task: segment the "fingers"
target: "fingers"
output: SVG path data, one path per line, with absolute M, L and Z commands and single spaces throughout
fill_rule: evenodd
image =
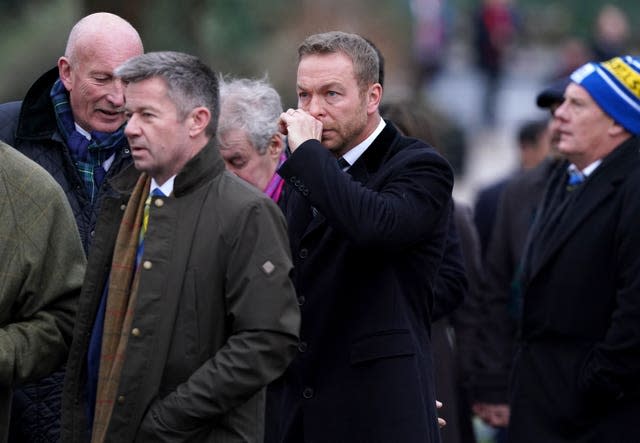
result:
M 438 424 L 440 428 L 441 428 L 445 427 L 447 423 L 446 422 L 443 418 L 438 417 Z M 443 404 L 443 403 L 437 400 L 435 402 L 437 410 L 438 409 L 442 408 Z
M 320 141 L 322 134 L 322 123 L 310 114 L 301 109 L 295 109 L 289 108 L 287 111 L 282 113 L 278 123 L 280 132 L 287 135 L 288 146 L 293 153 L 299 145 L 308 140 L 313 139 Z
M 287 135 L 288 134 L 287 123 L 285 119 L 286 113 L 282 113 L 279 118 L 278 121 L 278 128 L 279 132 L 285 135 Z
M 510 413 L 509 406 L 502 404 L 495 404 L 477 403 L 472 406 L 473 412 L 483 421 L 489 425 L 503 427 L 508 425 Z
M 286 135 L 288 134 L 288 126 L 293 122 L 292 117 L 299 111 L 290 107 L 289 109 L 281 114 L 278 121 L 278 126 L 280 132 Z

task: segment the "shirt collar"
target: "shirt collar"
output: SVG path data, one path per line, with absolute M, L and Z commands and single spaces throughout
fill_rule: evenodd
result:
M 586 178 L 587 177 L 594 172 L 597 167 L 602 163 L 602 159 L 598 159 L 580 171 L 574 163 L 570 164 L 568 168 L 568 172 L 573 170 L 578 171 Z
M 363 141 L 350 150 L 342 156 L 349 164 L 349 165 L 353 165 L 358 159 L 367 149 L 373 142 L 377 136 L 381 133 L 387 123 L 380 117 L 380 122 L 374 131 Z
M 160 188 L 160 189 L 165 196 L 170 196 L 173 191 L 174 185 L 174 181 L 176 177 L 176 175 L 175 175 L 170 178 L 161 186 L 158 185 L 156 181 L 152 177 L 151 182 L 150 189 L 150 193 L 154 191 L 156 188 Z
M 83 128 L 76 122 L 74 122 L 76 131 L 82 135 L 88 140 L 91 140 L 92 138 L 91 134 Z

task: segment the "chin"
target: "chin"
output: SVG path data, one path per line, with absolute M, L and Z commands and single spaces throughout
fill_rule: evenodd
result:
M 100 132 L 111 133 L 116 131 L 124 124 L 124 120 L 122 120 L 122 121 L 114 123 L 115 122 L 105 123 L 100 122 L 93 125 L 94 130 Z
M 573 147 L 563 146 L 558 146 L 558 152 L 563 155 L 566 156 L 568 156 L 574 153 L 575 153 L 575 149 L 571 148 Z

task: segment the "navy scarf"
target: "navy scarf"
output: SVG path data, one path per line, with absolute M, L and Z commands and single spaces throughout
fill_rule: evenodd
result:
M 106 174 L 102 164 L 113 155 L 118 147 L 125 145 L 124 124 L 116 131 L 112 133 L 106 133 L 95 131 L 90 131 L 91 141 L 76 130 L 75 122 L 69 101 L 69 95 L 59 78 L 54 84 L 50 94 L 53 104 L 59 130 L 67 144 L 76 167 L 85 185 L 90 201 L 94 204 L 100 186 Z

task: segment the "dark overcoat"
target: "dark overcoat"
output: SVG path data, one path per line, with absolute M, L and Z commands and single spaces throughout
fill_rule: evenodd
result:
M 473 401 L 508 404 L 508 381 L 515 349 L 518 314 L 519 309 L 512 298 L 515 288 L 513 283 L 519 267 L 525 243 L 551 174 L 562 160 L 555 157 L 549 157 L 534 168 L 514 175 L 508 181 L 500 198 L 491 237 L 485 258 L 485 267 L 486 285 L 482 289 L 480 304 L 483 310 L 477 314 L 474 334 L 478 339 L 478 346 L 471 350 L 470 387 L 472 391 Z
M 0 139 L 13 147 L 43 167 L 58 183 L 63 190 L 71 207 L 85 253 L 88 253 L 95 229 L 101 199 L 109 192 L 108 180 L 103 181 L 98 191 L 97 198 L 92 202 L 64 139 L 59 131 L 50 92 L 55 81 L 59 78 L 58 68 L 54 67 L 37 79 L 29 89 L 23 100 L 0 104 Z M 11 440 L 16 443 L 28 443 L 35 441 L 50 443 L 58 442 L 60 434 L 60 414 L 62 385 L 64 377 L 64 370 L 60 369 L 49 376 L 35 382 L 24 384 L 14 391 L 10 432 Z M 131 163 L 132 159 L 127 141 L 123 139 L 107 172 L 106 177 L 113 177 Z
M 309 140 L 302 144 L 279 170 L 292 189 L 285 206 L 294 263 L 293 277 L 302 313 L 301 341 L 298 354 L 283 377 L 272 387 L 266 441 L 286 441 L 301 417 L 305 442 L 438 442 L 439 438 L 434 401 L 429 308 L 432 304 L 434 280 L 441 263 L 450 207 L 453 176 L 450 166 L 439 154 L 419 140 L 403 137 L 388 123 L 372 144 L 345 174 L 340 168 L 334 156 L 316 140 Z
M 522 285 L 524 299 L 520 343 L 515 357 L 511 387 L 511 417 L 509 435 L 511 442 L 636 442 L 640 435 L 640 279 L 640 142 L 634 136 L 611 152 L 581 186 L 565 195 L 567 161 L 560 165 L 553 175 L 538 218 L 531 233 L 532 243 L 526 249 Z
M 291 263 L 284 218 L 280 210 L 269 198 L 226 170 L 217 148 L 210 144 L 188 162 L 175 179 L 173 195 L 167 198 L 154 198 L 150 208 L 137 300 L 113 413 L 107 431 L 106 442 L 251 442 L 259 443 L 263 440 L 265 386 L 283 372 L 295 352 L 300 318 L 292 282 L 289 278 Z M 131 166 L 113 180 L 114 194 L 104 200 L 78 310 L 63 392 L 62 439 L 65 443 L 86 441 L 88 428 L 86 394 L 88 344 L 111 263 L 116 238 L 124 210 L 139 173 Z

